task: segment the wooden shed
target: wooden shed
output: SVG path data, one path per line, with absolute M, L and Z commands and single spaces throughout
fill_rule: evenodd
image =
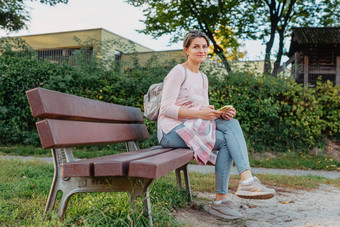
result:
M 318 77 L 321 76 L 323 81 L 330 80 L 336 85 L 340 85 L 340 27 L 308 27 L 296 28 L 293 29 L 290 47 L 288 55 L 291 59 L 287 62 L 292 63 L 292 75 L 298 83 L 302 83 L 306 86 L 315 86 Z

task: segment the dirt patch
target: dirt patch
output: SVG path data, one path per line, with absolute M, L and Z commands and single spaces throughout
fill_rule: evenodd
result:
M 336 160 L 340 161 L 340 144 L 336 142 L 329 140 L 325 150 L 326 154 L 332 157 Z
M 173 213 L 177 220 L 181 221 L 186 226 L 201 227 L 210 226 L 208 227 L 221 226 L 249 226 L 253 227 L 282 226 L 317 226 L 340 227 L 340 190 L 328 185 L 321 185 L 319 189 L 310 191 L 298 190 L 279 190 L 274 198 L 267 200 L 248 200 L 239 198 L 233 194 L 228 195 L 230 199 L 242 214 L 243 216 L 240 220 L 230 221 L 217 218 L 207 213 L 206 211 L 214 197 L 214 193 L 209 193 L 193 192 L 197 196 L 194 200 L 194 206 L 189 208 L 179 210 Z M 200 206 L 205 210 L 199 210 Z

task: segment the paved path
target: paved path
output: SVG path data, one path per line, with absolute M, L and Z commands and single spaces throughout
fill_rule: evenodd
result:
M 277 169 L 257 168 L 252 168 L 252 172 L 256 174 L 271 174 L 282 175 L 295 176 L 310 175 L 324 177 L 333 179 L 340 178 L 340 171 L 332 171 L 312 170 L 304 170 L 284 169 Z M 212 166 L 190 165 L 189 165 L 189 171 L 203 173 L 214 173 L 215 166 Z M 238 172 L 235 166 L 234 168 L 233 166 L 231 174 L 236 174 L 237 176 Z
M 256 174 L 269 174 L 284 175 L 295 176 L 310 175 L 324 177 L 333 179 L 340 178 L 340 171 L 333 171 L 311 170 L 304 170 L 282 169 L 277 169 L 257 168 L 252 168 L 252 172 Z M 25 161 L 28 160 L 38 159 L 50 163 L 52 163 L 52 158 L 50 157 L 43 157 L 21 156 L 12 156 L 0 155 L 0 159 L 20 159 Z M 215 166 L 210 166 L 194 165 L 190 164 L 188 168 L 190 172 L 209 173 L 214 173 Z M 236 175 L 238 174 L 237 169 L 233 166 L 231 174 L 235 174 Z

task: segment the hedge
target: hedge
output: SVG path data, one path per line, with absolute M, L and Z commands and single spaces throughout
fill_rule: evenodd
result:
M 227 104 L 233 105 L 237 110 L 236 118 L 240 121 L 250 150 L 257 151 L 269 151 L 308 150 L 314 147 L 320 147 L 324 146 L 326 138 L 339 138 L 340 118 L 340 88 L 329 82 L 323 83 L 319 81 L 316 88 L 305 89 L 290 79 L 276 78 L 269 76 L 256 76 L 252 73 L 247 71 L 236 71 L 228 75 L 221 72 L 216 73 L 212 70 L 206 69 L 210 85 L 209 89 L 210 103 L 217 108 Z M 85 58 L 81 58 L 82 54 L 78 54 L 77 66 L 62 65 L 40 60 L 31 52 L 22 55 L 8 49 L 0 58 L 0 141 L 1 145 L 20 144 L 28 144 L 39 146 L 39 141 L 35 126 L 35 121 L 32 117 L 25 94 L 27 90 L 37 87 L 41 87 L 67 93 L 118 104 L 133 106 L 143 108 L 143 97 L 151 83 L 161 82 L 168 71 L 178 62 L 168 62 L 160 64 L 156 57 L 150 58 L 147 68 L 142 68 L 136 60 L 133 70 L 124 72 L 115 66 L 111 68 L 105 67 L 95 59 L 84 64 Z M 157 144 L 155 122 L 145 121 L 151 136 L 149 140 L 142 143 L 141 147 Z

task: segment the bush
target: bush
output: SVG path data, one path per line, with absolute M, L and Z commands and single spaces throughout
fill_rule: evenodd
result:
M 339 133 L 340 114 L 339 97 L 340 88 L 337 86 L 333 86 L 331 82 L 322 83 L 320 79 L 316 88 L 304 89 L 301 84 L 297 84 L 293 81 L 289 79 L 275 78 L 271 76 L 255 77 L 247 72 L 234 72 L 222 78 L 210 77 L 210 89 L 209 93 L 211 101 L 217 108 L 226 104 L 231 104 L 237 109 L 237 113 L 236 117 L 240 122 L 246 137 L 250 150 L 257 151 L 276 151 L 299 150 L 307 150 L 313 147 L 322 147 L 327 136 L 337 137 Z
M 313 147 L 322 147 L 326 137 L 338 139 L 340 134 L 340 105 L 339 86 L 334 86 L 329 82 L 323 83 L 318 81 L 316 88 L 305 89 L 300 85 L 289 79 L 255 75 L 248 71 L 237 71 L 227 74 L 222 71 L 205 67 L 205 71 L 209 78 L 210 85 L 209 89 L 210 103 L 217 108 L 227 104 L 233 104 L 237 110 L 236 118 L 240 121 L 250 150 L 255 151 L 270 151 L 307 150 Z M 35 145 L 39 144 L 38 136 L 35 128 L 35 121 L 32 117 L 27 100 L 25 96 L 25 91 L 37 87 L 41 87 L 67 93 L 118 104 L 138 107 L 143 110 L 143 97 L 152 83 L 160 82 L 177 62 L 168 62 L 160 64 L 156 56 L 150 58 L 146 68 L 141 67 L 136 60 L 132 71 L 119 71 L 116 64 L 109 68 L 95 58 L 89 63 L 85 64 L 88 49 L 84 48 L 75 57 L 76 66 L 61 65 L 45 61 L 40 61 L 31 50 L 20 42 L 13 44 L 4 43 L 6 51 L 0 57 L 0 144 L 13 144 L 18 143 Z M 156 131 L 156 123 L 145 120 L 151 137 L 140 144 L 141 148 L 157 144 Z M 25 51 L 24 55 L 20 55 L 11 49 L 21 49 Z M 106 63 L 110 61 L 106 58 Z

